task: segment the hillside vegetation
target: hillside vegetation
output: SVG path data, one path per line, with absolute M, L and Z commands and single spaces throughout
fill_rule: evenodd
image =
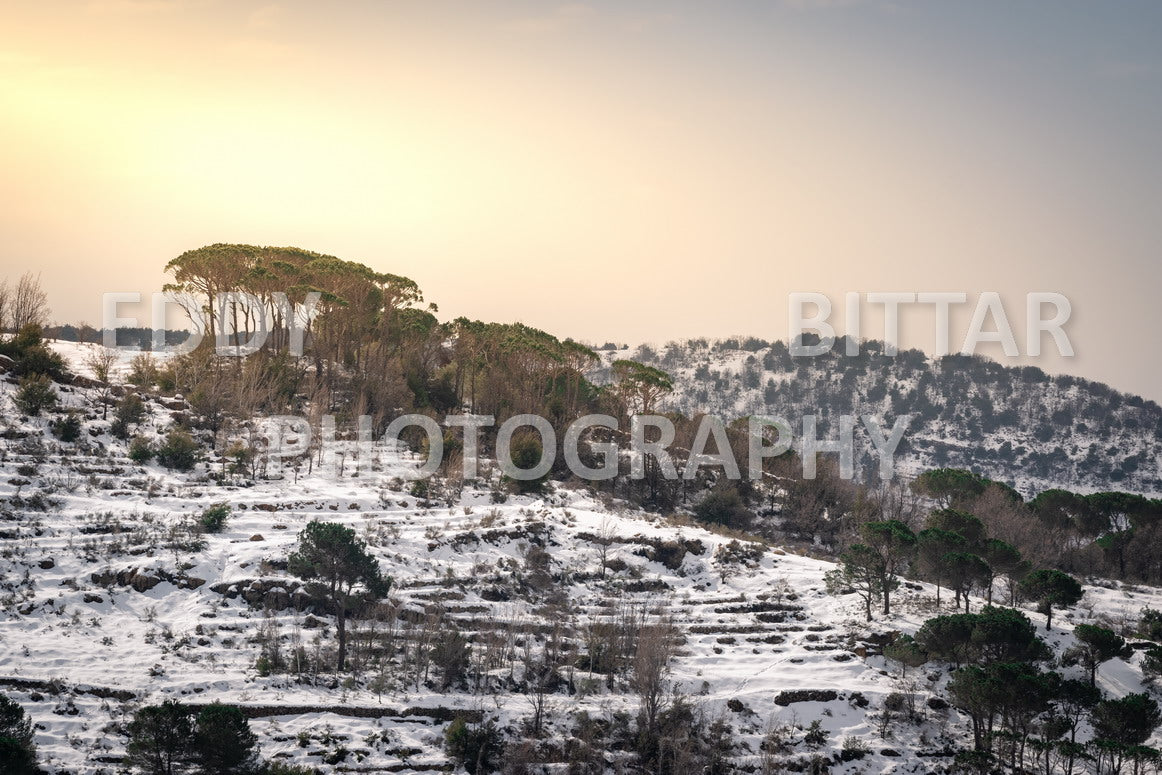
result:
M 746 338 L 716 340 L 694 339 L 635 349 L 632 358 L 670 372 L 676 389 L 664 402 L 665 407 L 688 413 L 703 411 L 732 417 L 768 413 L 795 419 L 809 413 L 822 417 L 821 428 L 840 415 L 873 413 L 891 420 L 905 413 L 914 415 L 901 450 L 901 462 L 913 473 L 932 467 L 964 468 L 1012 485 L 1028 496 L 1059 485 L 1086 490 L 1120 489 L 1153 494 L 1162 493 L 1162 407 L 1153 401 L 1119 392 L 1106 385 L 1069 375 L 1052 376 L 1033 366 L 1007 367 L 982 356 L 952 355 L 934 359 L 917 350 L 904 350 L 893 356 L 884 355 L 882 342 L 862 342 L 861 356 L 846 356 L 842 337 L 823 357 L 791 357 L 786 342 Z M 874 466 L 865 464 L 868 474 L 874 476 Z

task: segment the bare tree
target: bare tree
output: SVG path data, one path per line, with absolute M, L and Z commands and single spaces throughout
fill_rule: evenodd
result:
M 596 539 L 601 579 L 605 578 L 609 550 L 614 541 L 616 534 L 616 527 L 614 522 L 609 515 L 603 515 Z
M 675 651 L 675 631 L 672 622 L 663 620 L 655 624 L 645 625 L 639 630 L 630 685 L 639 696 L 640 726 L 648 734 L 653 734 L 666 692 L 669 663 Z
M 112 393 L 112 386 L 111 382 L 112 368 L 118 359 L 115 349 L 98 346 L 85 359 L 86 366 L 101 385 L 96 396 L 102 407 L 102 419 L 107 419 L 107 411 Z
M 0 280 L 0 334 L 8 329 L 8 321 L 10 313 L 10 307 L 11 293 L 6 280 Z
M 30 324 L 45 326 L 50 311 L 47 305 L 47 295 L 41 286 L 39 276 L 33 276 L 30 271 L 21 276 L 11 293 L 9 319 L 11 328 L 16 331 Z
M 526 641 L 524 660 L 524 672 L 525 692 L 533 713 L 530 725 L 530 735 L 539 738 L 543 731 L 544 721 L 550 709 L 549 699 L 556 681 L 558 664 L 548 645 L 542 648 L 539 658 L 533 655 L 531 646 L 532 638 L 528 637 Z

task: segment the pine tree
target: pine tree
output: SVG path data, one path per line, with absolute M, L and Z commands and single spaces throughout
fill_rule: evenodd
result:
M 358 600 L 357 589 L 361 589 L 374 596 L 385 596 L 391 579 L 382 577 L 378 563 L 367 551 L 364 542 L 357 538 L 355 531 L 338 524 L 313 520 L 299 533 L 299 547 L 289 558 L 288 568 L 291 573 L 311 582 L 311 587 L 317 596 L 325 598 L 331 605 L 336 615 L 338 642 L 337 670 L 342 671 L 346 668 L 347 637 L 346 624 L 349 613 Z

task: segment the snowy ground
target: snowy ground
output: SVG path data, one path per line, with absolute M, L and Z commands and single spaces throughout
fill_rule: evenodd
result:
M 851 738 L 863 739 L 872 754 L 831 772 L 925 772 L 947 759 L 920 757 L 963 744 L 968 724 L 953 710 L 929 710 L 922 703 L 946 681 L 946 671 L 930 664 L 901 678 L 898 667 L 875 655 L 874 636 L 891 631 L 914 632 L 934 611 L 934 589 L 910 582 L 898 592 L 894 616 L 865 624 L 857 596 L 830 596 L 823 586 L 829 563 L 766 546 L 759 561 L 723 578 L 712 558 L 731 537 L 570 491 L 493 503 L 488 487 L 467 488 L 450 502 L 427 502 L 413 495 L 402 477 L 416 461 L 389 448 L 346 452 L 343 476 L 316 473 L 246 486 L 212 485 L 201 471 L 181 475 L 127 461 L 122 443 L 99 431 L 108 424 L 93 420 L 84 446 L 60 444 L 47 433 L 44 419 L 20 418 L 11 401 L 11 385 L 0 382 L 0 504 L 0 570 L 3 580 L 0 620 L 0 687 L 33 714 L 43 762 L 56 772 L 115 772 L 126 742 L 117 729 L 138 706 L 172 697 L 188 702 L 225 701 L 251 708 L 263 754 L 316 765 L 342 746 L 351 752 L 338 768 L 422 773 L 446 767 L 442 733 L 452 711 L 483 712 L 511 731 L 531 713 L 528 695 L 502 687 L 494 694 L 437 690 L 396 677 L 378 686 L 368 672 L 351 681 L 299 682 L 284 674 L 258 675 L 259 631 L 276 627 L 286 649 L 296 638 L 307 648 L 329 648 L 334 626 L 289 606 L 268 612 L 271 590 L 293 582 L 280 567 L 307 521 L 319 518 L 356 528 L 395 583 L 391 596 L 400 610 L 422 616 L 436 604 L 467 633 L 524 639 L 529 631 L 575 633 L 632 607 L 651 621 L 672 618 L 684 636 L 668 680 L 705 712 L 728 720 L 741 742 L 738 761 L 758 765 L 760 741 L 773 727 L 821 722 L 829 741 L 817 752 L 832 756 Z M 1059 650 L 1069 646 L 1072 622 L 1095 618 L 1132 621 L 1144 606 L 1162 608 L 1162 591 L 1091 585 L 1077 610 L 1056 616 L 1049 641 Z M 635 695 L 578 669 L 570 670 L 577 693 L 559 692 L 550 698 L 550 726 L 563 733 L 580 709 L 600 717 L 638 709 Z M 489 592 L 519 576 L 531 543 L 542 543 L 551 557 L 550 573 L 565 602 L 538 595 L 501 600 Z M 183 525 L 209 505 L 225 501 L 234 509 L 227 527 L 198 551 L 181 548 Z M 918 726 L 897 725 L 882 739 L 877 718 L 885 696 L 904 689 L 919 693 L 925 721 Z M 1113 695 L 1143 690 L 1137 655 L 1102 666 L 1099 681 Z M 675 568 L 647 558 L 651 541 L 684 542 L 691 548 Z M 616 535 L 607 557 L 626 566 L 601 578 L 599 534 Z M 270 582 L 253 604 L 231 593 L 257 579 Z M 168 412 L 153 403 L 148 432 L 166 428 Z M 84 390 L 68 390 L 62 397 L 77 409 L 90 407 Z M 121 579 L 165 578 L 143 592 L 117 582 Z M 39 493 L 53 502 L 45 512 L 28 504 Z M 791 691 L 835 692 L 797 702 Z

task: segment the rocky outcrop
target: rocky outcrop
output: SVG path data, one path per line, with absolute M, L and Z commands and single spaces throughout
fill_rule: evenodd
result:
M 91 581 L 103 587 L 118 586 L 131 588 L 139 592 L 145 592 L 164 582 L 168 582 L 180 589 L 197 589 L 205 584 L 207 580 L 180 573 L 176 574 L 159 568 L 144 568 L 132 567 L 118 571 L 107 569 L 91 574 Z

